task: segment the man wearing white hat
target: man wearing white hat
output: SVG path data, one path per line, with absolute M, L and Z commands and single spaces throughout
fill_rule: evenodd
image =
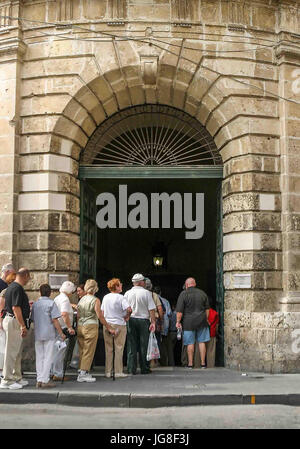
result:
M 73 322 L 73 309 L 70 302 L 70 298 L 72 294 L 76 289 L 75 285 L 70 281 L 65 281 L 60 288 L 60 294 L 55 297 L 54 301 L 59 310 L 61 317 L 59 318 L 59 322 L 62 329 L 67 328 L 69 334 L 73 336 L 75 332 L 72 326 Z M 56 339 L 54 349 L 54 356 L 51 371 L 53 375 L 53 380 L 58 381 L 62 380 L 63 374 L 63 367 L 66 350 L 67 347 L 65 342 L 63 342 L 59 336 Z M 64 380 L 68 380 L 66 377 Z
M 145 289 L 145 277 L 141 274 L 137 272 L 132 279 L 133 287 L 124 294 L 132 310 L 132 313 L 128 322 L 127 323 L 127 369 L 129 374 L 136 374 L 137 366 L 137 353 L 139 353 L 139 361 L 141 370 L 141 374 L 147 374 L 150 372 L 146 357 L 150 330 L 151 331 L 155 332 L 155 312 L 156 308 L 150 292 Z M 149 327 L 149 318 L 151 322 Z

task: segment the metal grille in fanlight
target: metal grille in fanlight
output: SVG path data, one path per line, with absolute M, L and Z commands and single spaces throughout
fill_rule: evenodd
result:
M 222 159 L 211 136 L 203 126 L 194 118 L 182 111 L 167 106 L 153 105 L 146 105 L 129 108 L 116 114 L 107 120 L 95 131 L 81 157 L 81 164 L 85 165 L 118 166 L 169 166 L 222 165 Z

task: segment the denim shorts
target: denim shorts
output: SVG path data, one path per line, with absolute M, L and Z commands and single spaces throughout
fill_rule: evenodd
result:
M 209 327 L 205 327 L 197 330 L 189 331 L 184 331 L 183 334 L 183 344 L 186 345 L 190 345 L 195 343 L 196 340 L 199 343 L 204 342 L 208 342 L 210 339 L 210 331 Z

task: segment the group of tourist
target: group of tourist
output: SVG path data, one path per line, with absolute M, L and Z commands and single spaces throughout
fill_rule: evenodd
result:
M 174 347 L 177 340 L 177 333 L 183 329 L 183 344 L 187 346 L 188 367 L 193 368 L 193 361 L 195 341 L 199 343 L 202 368 L 206 367 L 206 346 L 215 340 L 210 335 L 209 325 L 217 324 L 217 313 L 210 308 L 207 296 L 203 291 L 197 288 L 194 278 L 187 278 L 184 291 L 179 296 L 175 312 L 167 299 L 163 298 L 159 287 L 153 289 L 150 279 L 137 272 L 132 278 L 133 287 L 122 296 L 122 284 L 119 278 L 112 278 L 107 284 L 109 292 L 101 300 L 95 296 L 98 291 L 98 284 L 92 278 L 77 287 L 70 281 L 65 281 L 53 301 L 50 297 L 52 292 L 49 284 L 41 284 L 40 289 L 40 297 L 30 305 L 25 288 L 31 277 L 28 268 L 21 268 L 16 272 L 10 263 L 2 268 L 0 283 L 0 332 L 5 332 L 5 347 L 0 388 L 21 389 L 29 383 L 21 375 L 22 344 L 33 321 L 34 327 L 36 362 L 37 388 L 53 388 L 57 381 L 69 380 L 64 376 L 66 355 L 69 340 L 77 333 L 77 344 L 79 361 L 77 382 L 93 382 L 97 379 L 90 374 L 98 340 L 99 322 L 103 325 L 103 334 L 105 345 L 105 377 L 110 378 L 113 374 L 117 379 L 137 374 L 138 356 L 141 374 L 148 374 L 155 364 L 146 359 L 150 332 L 155 333 L 161 356 L 160 364 L 174 366 Z M 123 354 L 126 340 L 127 342 L 127 375 L 123 371 Z M 207 355 L 207 361 L 214 358 L 215 345 L 213 343 Z M 70 298 L 77 289 L 78 303 L 72 305 Z M 75 331 L 74 321 L 75 315 L 77 326 Z

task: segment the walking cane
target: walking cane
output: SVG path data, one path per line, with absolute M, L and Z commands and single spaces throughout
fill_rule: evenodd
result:
M 116 329 L 115 331 L 116 333 L 112 335 L 113 341 L 113 357 L 112 372 L 112 377 L 114 382 L 115 380 L 115 338 L 119 333 L 119 329 Z
M 67 348 L 64 360 L 63 367 L 63 375 L 61 383 L 63 384 L 64 382 L 65 374 L 68 366 L 72 359 L 73 351 L 75 346 L 76 340 L 76 335 L 68 335 L 64 334 L 67 336 Z
M 64 382 L 65 375 L 67 368 L 70 363 L 71 362 L 74 349 L 76 342 L 77 337 L 76 339 L 77 332 L 76 334 L 77 324 L 77 312 L 74 313 L 74 318 L 73 329 L 75 330 L 75 334 L 74 335 L 70 335 L 65 327 L 63 330 L 64 333 L 67 338 L 67 348 L 64 360 L 63 367 L 63 375 L 61 383 L 63 384 Z
M 114 382 L 115 380 L 115 341 L 114 339 L 115 335 L 112 336 L 113 340 L 113 357 L 112 372 L 112 376 Z

